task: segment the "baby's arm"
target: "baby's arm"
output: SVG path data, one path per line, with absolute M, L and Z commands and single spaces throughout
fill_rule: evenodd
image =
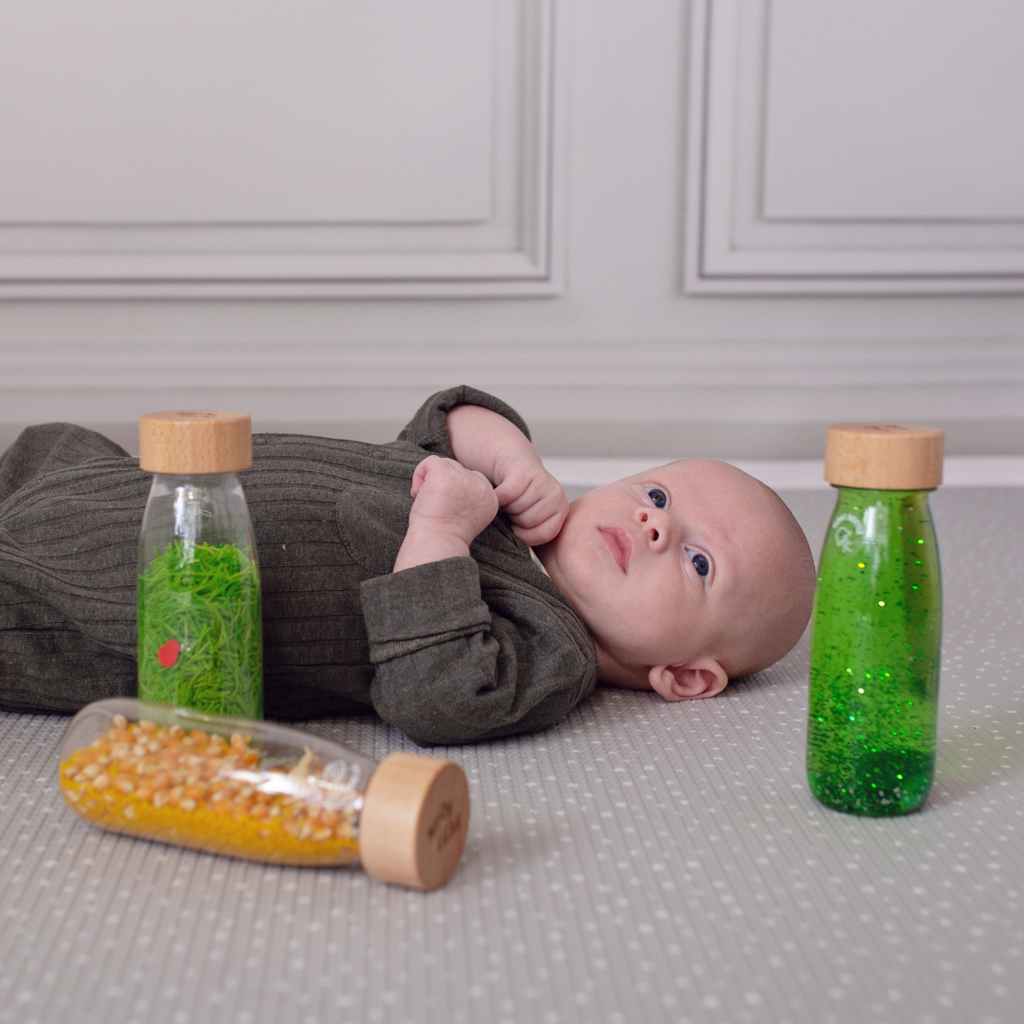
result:
M 522 431 L 502 415 L 480 406 L 465 404 L 450 409 L 446 416 L 451 447 L 456 459 L 465 468 L 482 473 L 494 486 L 498 504 L 509 515 L 516 535 L 531 546 L 551 541 L 559 532 L 568 512 L 568 501 L 560 485 L 545 469 L 536 450 Z

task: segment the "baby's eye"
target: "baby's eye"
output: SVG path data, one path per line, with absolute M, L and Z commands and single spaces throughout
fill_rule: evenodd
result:
M 668 500 L 668 496 L 662 489 L 651 486 L 645 486 L 645 490 L 656 508 L 661 509 L 666 507 Z
M 692 563 L 698 575 L 703 578 L 708 575 L 710 568 L 710 564 L 708 558 L 703 554 L 699 552 L 688 552 Z

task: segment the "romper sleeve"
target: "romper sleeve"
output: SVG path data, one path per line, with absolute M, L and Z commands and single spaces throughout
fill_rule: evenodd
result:
M 478 405 L 498 413 L 508 419 L 530 439 L 531 435 L 527 424 L 511 406 L 492 395 L 467 385 L 460 385 L 437 393 L 428 398 L 398 436 L 398 442 L 408 442 L 433 454 L 449 458 L 454 458 L 450 445 L 445 414 L 451 409 L 461 404 Z
M 488 586 L 486 602 L 481 593 L 480 568 L 474 558 L 451 558 L 365 581 L 361 586 L 361 598 L 368 635 L 370 658 L 376 669 L 370 697 L 379 715 L 422 745 L 463 743 L 545 728 L 563 719 L 596 685 L 595 649 L 581 620 L 560 596 L 515 584 Z

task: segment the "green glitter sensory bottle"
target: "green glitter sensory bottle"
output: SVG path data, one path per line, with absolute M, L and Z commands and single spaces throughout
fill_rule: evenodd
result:
M 935 761 L 942 608 L 939 558 L 927 494 L 942 482 L 943 432 L 934 428 L 892 424 L 842 424 L 828 428 L 824 477 L 838 488 L 838 497 L 822 550 L 812 623 L 807 769 L 811 792 L 825 806 L 863 816 L 891 816 L 909 813 L 924 804 L 932 782 Z
M 217 411 L 179 411 L 147 414 L 140 419 L 140 467 L 154 473 L 141 530 L 138 581 L 138 679 L 140 699 L 244 718 L 262 718 L 262 629 L 259 573 L 254 534 L 237 472 L 252 464 L 251 428 L 248 414 Z

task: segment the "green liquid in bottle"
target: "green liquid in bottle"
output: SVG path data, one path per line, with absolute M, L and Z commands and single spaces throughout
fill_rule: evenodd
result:
M 924 803 L 932 782 L 935 761 L 941 628 L 941 585 L 938 553 L 926 492 L 841 488 L 823 548 L 813 616 L 808 739 L 808 779 L 813 796 L 831 808 L 860 815 L 889 816 L 912 812 Z

